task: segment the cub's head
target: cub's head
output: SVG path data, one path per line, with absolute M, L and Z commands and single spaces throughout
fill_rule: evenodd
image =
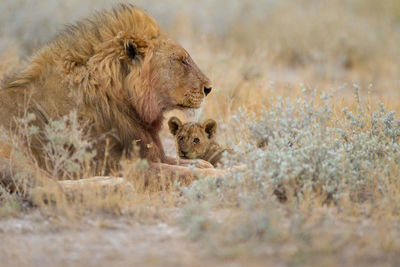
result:
M 199 158 L 207 152 L 208 147 L 210 143 L 214 138 L 216 132 L 217 126 L 216 122 L 212 119 L 208 119 L 202 124 L 198 123 L 190 122 L 184 124 L 176 117 L 171 117 L 168 122 L 169 130 L 175 137 L 177 148 L 178 153 L 180 158 L 189 159 L 194 159 Z
M 64 65 L 67 72 L 75 74 L 73 81 L 79 84 L 85 83 L 86 93 L 84 100 L 96 102 L 99 97 L 115 106 L 120 110 L 134 110 L 144 122 L 151 123 L 161 116 L 163 111 L 174 109 L 184 109 L 199 108 L 204 99 L 211 91 L 212 87 L 209 79 L 205 76 L 192 59 L 186 50 L 163 34 L 154 19 L 143 11 L 128 4 L 122 4 L 110 11 L 101 12 L 91 19 L 83 21 L 72 27 L 63 40 L 67 47 Z M 81 75 L 80 66 L 86 67 L 86 74 Z M 103 110 L 107 108 L 103 106 L 98 109 Z

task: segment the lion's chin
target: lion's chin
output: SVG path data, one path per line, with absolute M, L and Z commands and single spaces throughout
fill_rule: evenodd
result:
M 194 119 L 198 118 L 201 112 L 201 104 L 197 105 L 191 105 L 191 106 L 179 104 L 176 107 L 176 109 L 180 110 L 188 117 Z
M 199 117 L 200 117 L 201 113 L 202 110 L 199 108 L 192 108 L 190 109 L 186 109 L 184 112 L 185 116 L 192 121 L 198 121 Z

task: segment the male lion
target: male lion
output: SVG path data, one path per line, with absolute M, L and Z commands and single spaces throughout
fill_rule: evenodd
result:
M 15 126 L 15 119 L 29 113 L 35 114 L 35 123 L 41 130 L 50 122 L 61 118 L 73 110 L 77 112 L 81 124 L 95 141 L 100 164 L 102 155 L 107 154 L 107 170 L 117 166 L 121 158 L 131 156 L 133 143 L 139 146 L 139 155 L 158 166 L 166 168 L 166 164 L 177 164 L 177 159 L 166 157 L 159 136 L 164 112 L 173 109 L 199 108 L 204 99 L 211 91 L 210 80 L 204 75 L 184 49 L 162 33 L 155 20 L 143 11 L 129 4 L 122 4 L 109 11 L 104 11 L 68 27 L 51 42 L 40 50 L 22 71 L 7 79 L 0 90 L 0 126 L 13 130 Z M 39 134 L 32 140 L 31 149 L 40 164 L 44 166 L 42 147 L 47 141 Z M 198 167 L 212 167 L 208 162 L 197 161 Z M 182 171 L 182 167 L 176 166 L 175 170 Z

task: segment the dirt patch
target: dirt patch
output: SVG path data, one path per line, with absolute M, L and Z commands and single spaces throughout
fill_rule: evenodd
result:
M 197 245 L 184 239 L 184 233 L 175 227 L 163 223 L 151 224 L 132 223 L 129 219 L 104 219 L 88 220 L 79 226 L 74 227 L 66 226 L 66 222 L 47 219 L 37 214 L 24 215 L 19 218 L 13 218 L 0 221 L 0 262 L 6 266 L 53 266 L 57 265 L 66 266 L 110 266 L 111 262 L 114 266 L 131 265 L 152 265 L 175 266 L 191 262 L 198 262 L 194 259 L 199 258 Z

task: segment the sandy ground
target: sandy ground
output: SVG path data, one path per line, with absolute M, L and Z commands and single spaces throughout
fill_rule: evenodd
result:
M 35 213 L 0 221 L 0 266 L 104 266 L 149 265 L 178 266 L 196 262 L 198 249 L 195 244 L 184 239 L 184 234 L 176 228 L 163 223 L 155 224 L 148 224 L 132 223 L 126 219 L 107 219 L 89 220 L 77 228 L 63 225 L 67 222 L 56 222 L 44 218 L 40 214 Z
M 164 223 L 151 224 L 139 223 L 133 219 L 123 218 L 109 218 L 89 219 L 74 226 L 70 222 L 52 218 L 47 218 L 34 211 L 28 214 L 20 215 L 19 217 L 0 220 L 0 266 L 126 266 L 242 266 L 246 262 L 253 266 L 265 266 L 265 261 L 251 260 L 225 260 L 221 258 L 210 258 L 210 254 L 198 243 L 187 239 L 184 232 L 178 228 Z

